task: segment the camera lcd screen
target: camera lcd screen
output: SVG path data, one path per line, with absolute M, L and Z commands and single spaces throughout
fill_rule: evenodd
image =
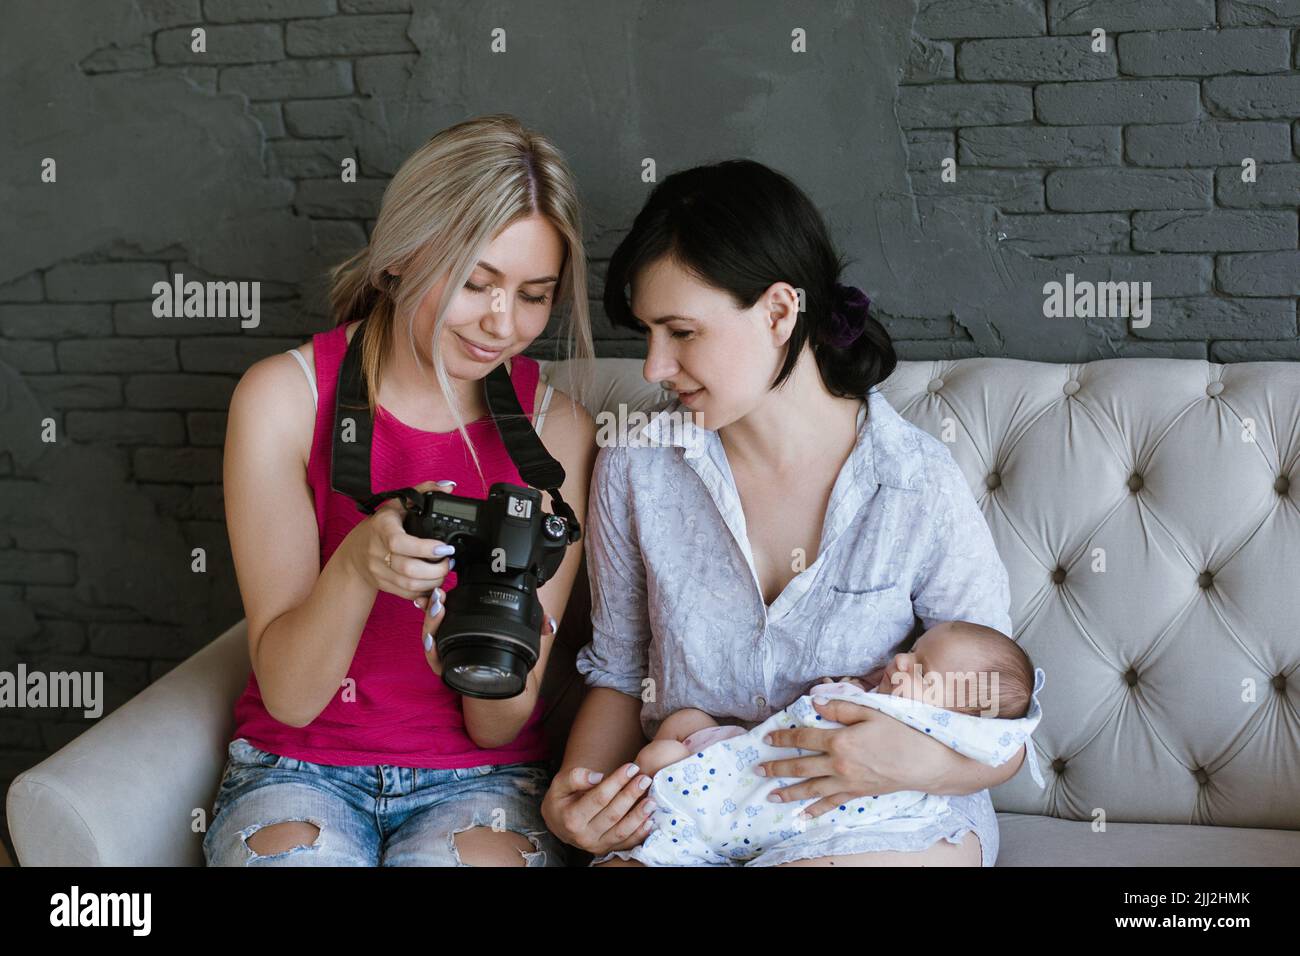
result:
M 469 521 L 474 521 L 477 516 L 477 505 L 473 503 L 467 503 L 444 499 L 435 499 L 434 512 Z

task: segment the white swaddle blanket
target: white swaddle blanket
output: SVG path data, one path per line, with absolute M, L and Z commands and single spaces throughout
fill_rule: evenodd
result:
M 811 750 L 767 745 L 762 738 L 771 731 L 796 727 L 834 728 L 844 725 L 821 717 L 813 707 L 812 694 L 875 708 L 937 739 L 958 752 L 991 766 L 1001 765 L 1025 745 L 1032 778 L 1040 787 L 1045 787 L 1030 736 L 1042 717 L 1037 695 L 1044 683 L 1043 669 L 1037 667 L 1030 706 L 1024 718 L 995 718 L 966 715 L 900 696 L 864 691 L 848 683 L 822 684 L 746 733 L 718 741 L 656 772 L 651 785 L 656 829 L 629 855 L 649 865 L 715 865 L 732 860 L 748 860 L 790 838 L 816 828 L 914 830 L 928 826 L 947 811 L 949 798 L 912 790 L 855 798 L 809 821 L 795 820 L 800 810 L 817 802 L 819 797 L 777 804 L 766 799 L 771 791 L 798 782 L 799 778 L 773 778 L 754 774 L 750 769 L 758 763 L 810 754 Z

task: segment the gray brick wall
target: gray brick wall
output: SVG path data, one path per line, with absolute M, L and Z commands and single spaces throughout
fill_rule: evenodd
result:
M 896 114 L 907 134 L 908 166 L 915 195 L 975 198 L 994 206 L 999 241 L 1032 257 L 1058 282 L 1070 270 L 1097 279 L 1121 275 L 1150 280 L 1156 304 L 1150 328 L 1130 330 L 1115 354 L 1193 356 L 1222 361 L 1299 359 L 1295 295 L 1300 282 L 1297 213 L 1300 197 L 1300 1 L 1178 0 L 1049 0 L 1045 3 L 922 0 Z M 911 356 L 990 354 L 983 346 L 948 349 L 934 341 L 928 350 L 907 349 Z M 957 160 L 956 182 L 942 183 L 936 171 L 949 155 Z M 1241 162 L 1255 160 L 1257 181 L 1243 183 Z M 1091 48 L 1096 29 L 1105 30 L 1104 51 Z
M 592 0 L 440 6 L 412 0 L 138 0 L 134 4 L 85 2 L 80 17 L 6 25 L 23 43 L 4 80 L 24 158 L 59 155 L 60 187 L 13 186 L 0 281 L 0 668 L 103 670 L 109 713 L 243 615 L 224 528 L 220 473 L 226 410 L 234 386 L 248 365 L 326 328 L 323 271 L 365 243 L 387 181 L 405 156 L 437 129 L 473 114 L 508 109 L 552 135 L 569 154 L 588 205 L 593 297 L 608 257 L 649 187 L 639 179 L 642 158 L 655 156 L 661 171 L 746 154 L 789 172 L 821 203 L 904 360 L 999 355 L 1054 361 L 1148 355 L 1244 361 L 1300 358 L 1296 321 L 1300 284 L 1300 0 L 888 0 L 867 9 L 758 0 L 707 5 L 629 29 L 615 6 Z M 1130 332 L 1117 323 L 1101 340 L 1042 320 L 1041 285 L 1070 271 L 1086 279 L 1151 281 L 1155 300 L 1151 327 Z M 154 318 L 149 287 L 179 272 L 188 278 L 261 281 L 261 325 Z M 0 710 L 0 787 L 86 729 L 79 713 Z M 641 356 L 639 338 L 609 327 L 592 301 L 599 354 Z M 806 27 L 817 70 L 779 60 L 794 24 Z M 491 60 L 482 51 L 488 29 L 510 27 L 513 59 Z M 56 450 L 34 441 L 32 423 L 49 415 L 62 436 Z M 356 156 L 360 181 L 340 183 L 338 163 Z M 191 548 L 207 549 L 207 574 L 189 572 Z M 193 27 L 207 29 L 206 53 L 190 50 Z M 1257 182 L 1241 183 L 1240 162 L 1255 159 Z M 941 181 L 943 160 L 956 159 L 956 182 Z M 1103 50 L 1089 49 L 1095 28 L 1107 31 Z

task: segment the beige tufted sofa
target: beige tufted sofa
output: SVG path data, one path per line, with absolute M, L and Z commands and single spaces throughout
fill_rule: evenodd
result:
M 1034 786 L 1027 769 L 992 793 L 1002 831 L 998 865 L 1300 865 L 1300 484 L 1300 363 L 1215 364 L 1183 359 L 1125 359 L 1066 365 L 999 359 L 902 362 L 881 390 L 904 417 L 949 443 L 983 510 L 1010 575 L 1015 636 L 1045 671 L 1044 717 L 1034 739 L 1049 787 Z M 190 831 L 193 809 L 210 806 L 223 764 L 234 702 L 248 678 L 246 634 L 243 621 L 14 783 L 6 798 L 12 836 L 21 865 L 201 865 L 201 833 Z M 567 613 L 543 683 L 548 733 L 558 756 L 583 690 L 572 659 L 587 638 L 588 596 L 579 588 Z M 662 394 L 642 380 L 637 359 L 601 359 L 586 402 L 591 409 L 646 408 Z M 561 362 L 545 369 L 551 381 L 568 388 L 573 367 Z

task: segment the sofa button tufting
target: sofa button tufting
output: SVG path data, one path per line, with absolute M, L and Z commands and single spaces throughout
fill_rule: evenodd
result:
M 1209 588 L 1213 581 L 1213 576 L 1211 572 L 1207 571 L 1203 571 L 1198 576 L 1198 585 L 1202 588 Z
M 1065 580 L 1066 575 L 1066 571 L 1059 566 L 1052 571 L 1052 579 L 1054 583 L 1059 584 Z
M 1289 477 L 1282 475 L 1276 478 L 1273 486 L 1276 493 L 1280 495 L 1286 495 L 1289 490 Z
M 1071 379 L 1065 383 L 1063 390 L 1064 394 L 1068 396 L 1076 394 L 1080 388 L 1080 383 L 1076 380 Z
M 1137 493 L 1143 486 L 1143 479 L 1141 475 L 1136 473 L 1134 473 L 1129 476 L 1127 483 L 1130 490 Z
M 1135 686 L 1137 682 L 1137 672 L 1132 666 L 1124 673 L 1124 678 L 1129 686 Z
M 927 387 L 930 392 L 937 392 L 944 386 L 944 379 L 936 377 L 929 382 Z
M 1208 782 L 1208 773 L 1202 768 L 1197 768 L 1194 773 L 1194 775 L 1199 784 L 1204 785 Z
M 1219 395 L 1223 390 L 1224 386 L 1221 381 L 1215 381 L 1207 384 L 1206 389 L 1206 394 L 1211 397 Z
M 1281 691 L 1285 689 L 1286 680 L 1285 675 L 1279 674 L 1273 678 L 1271 683 L 1275 690 Z
M 1054 772 L 1059 775 L 1063 770 L 1066 764 L 1065 760 L 1059 757 L 1053 759 L 1051 766 Z
M 991 490 L 998 488 L 1001 483 L 1000 473 L 996 472 L 991 472 L 985 479 L 987 488 Z

